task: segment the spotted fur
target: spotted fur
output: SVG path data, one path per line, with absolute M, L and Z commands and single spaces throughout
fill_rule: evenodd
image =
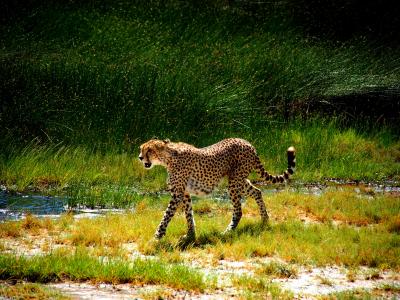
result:
M 188 237 L 195 238 L 195 228 L 190 193 L 198 195 L 211 193 L 223 177 L 228 177 L 228 187 L 229 195 L 233 205 L 232 219 L 226 230 L 230 231 L 236 228 L 242 216 L 241 197 L 253 197 L 258 205 L 262 221 L 268 221 L 268 214 L 260 190 L 253 185 L 247 178 L 251 171 L 255 170 L 262 179 L 276 183 L 285 182 L 295 171 L 295 150 L 292 146 L 287 150 L 288 164 L 287 170 L 281 175 L 270 175 L 263 167 L 254 147 L 247 141 L 236 138 L 223 140 L 213 145 L 203 148 L 198 148 L 185 143 L 174 143 L 167 140 L 153 139 L 141 145 L 139 158 L 147 169 L 155 165 L 165 166 L 169 174 L 169 185 L 172 197 L 161 222 L 154 236 L 159 239 L 165 235 L 168 224 L 174 215 L 179 205 L 183 203 L 184 210 L 188 225 Z

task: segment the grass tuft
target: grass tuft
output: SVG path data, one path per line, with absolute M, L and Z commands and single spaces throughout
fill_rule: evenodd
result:
M 288 292 L 282 291 L 277 284 L 258 276 L 256 277 L 243 275 L 241 276 L 232 276 L 232 284 L 236 287 L 242 291 L 243 295 L 246 299 L 259 299 L 259 297 L 267 298 L 280 299 L 292 299 L 293 295 Z
M 270 263 L 262 265 L 259 269 L 256 270 L 256 274 L 261 275 L 265 275 L 273 277 L 282 278 L 296 278 L 298 273 L 297 269 L 293 265 L 289 265 L 285 263 L 277 262 L 270 262 Z
M 37 283 L 18 283 L 14 285 L 0 284 L 0 296 L 4 297 L 7 299 L 39 299 L 48 300 L 46 299 L 53 300 L 66 300 L 71 298 L 60 293 L 50 288 Z
M 400 234 L 400 216 L 398 215 L 391 218 L 388 224 L 388 231 L 392 233 L 395 233 Z
M 23 231 L 21 229 L 21 225 L 19 222 L 15 222 L 9 221 L 7 222 L 1 222 L 0 225 L 0 237 L 4 238 L 8 237 L 13 238 L 17 238 L 22 236 L 23 235 Z
M 56 252 L 48 255 L 29 258 L 13 256 L 14 255 L 0 255 L 0 278 L 4 280 L 13 279 L 28 280 L 26 281 L 43 283 L 64 280 L 102 282 L 115 284 L 120 283 L 147 284 L 164 284 L 177 289 L 183 289 L 197 291 L 202 291 L 206 287 L 206 283 L 201 273 L 179 264 L 168 264 L 155 260 L 143 260 L 137 259 L 133 261 L 129 262 L 119 259 L 110 259 L 106 261 L 90 256 L 83 251 L 79 250 L 71 255 L 59 254 Z

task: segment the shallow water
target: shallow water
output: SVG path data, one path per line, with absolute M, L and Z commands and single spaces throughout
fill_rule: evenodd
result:
M 10 193 L 3 186 L 0 192 L 0 221 L 9 220 L 17 220 L 23 218 L 28 213 L 38 216 L 56 217 L 66 212 L 71 212 L 77 217 L 95 217 L 108 212 L 122 212 L 127 211 L 122 209 L 103 209 L 99 208 L 89 209 L 85 207 L 68 207 L 68 197 L 64 196 L 47 196 L 36 194 Z M 260 187 L 265 195 L 287 191 L 304 194 L 320 195 L 327 191 L 337 191 L 350 188 L 356 193 L 365 194 L 371 196 L 377 194 L 390 194 L 400 199 L 400 187 L 398 182 L 393 182 L 371 183 L 333 179 L 328 179 L 323 182 L 309 183 L 304 183 L 294 182 L 288 186 L 284 185 L 278 185 L 266 184 L 262 182 L 256 182 L 256 185 Z M 229 197 L 226 191 L 217 190 L 211 194 L 211 197 L 217 201 L 229 201 Z
M 351 181 L 331 178 L 333 179 L 327 179 L 322 182 L 310 182 L 306 183 L 298 182 L 293 183 L 288 186 L 283 185 L 272 185 L 268 183 L 266 184 L 259 181 L 258 185 L 263 191 L 270 192 L 290 191 L 303 194 L 320 195 L 327 191 L 338 191 L 346 189 L 352 189 L 356 193 L 373 195 L 376 194 L 390 194 L 400 197 L 400 183 L 395 181 L 375 182 Z
M 67 210 L 67 202 L 65 197 L 49 196 L 15 193 L 9 193 L 6 191 L 0 191 L 0 221 L 7 219 L 19 219 L 23 217 L 26 213 L 30 213 L 35 215 L 42 216 L 59 215 Z
M 23 219 L 28 213 L 40 217 L 46 217 L 57 218 L 63 213 L 69 212 L 73 214 L 75 218 L 90 217 L 97 217 L 109 212 L 120 213 L 127 211 L 123 209 L 104 209 L 100 208 L 91 209 L 84 207 L 77 206 L 79 207 L 70 208 L 68 205 L 68 198 L 64 196 L 47 196 L 35 194 L 10 193 L 4 190 L 0 191 L 0 221 L 11 220 L 16 220 Z

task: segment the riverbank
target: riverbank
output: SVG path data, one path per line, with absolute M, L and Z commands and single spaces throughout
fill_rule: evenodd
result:
M 129 206 L 139 193 L 157 192 L 166 188 L 166 170 L 159 166 L 149 171 L 144 169 L 137 158 L 139 145 L 131 144 L 129 149 L 123 151 L 109 146 L 105 152 L 88 147 L 48 143 L 42 143 L 36 140 L 23 147 L 11 141 L 0 155 L 0 181 L 9 191 L 24 192 L 30 191 L 45 194 L 66 194 L 78 204 L 121 207 Z M 270 172 L 280 174 L 286 167 L 286 149 L 291 145 L 296 148 L 297 170 L 293 179 L 302 182 L 315 182 L 322 181 L 326 178 L 339 178 L 345 180 L 367 181 L 376 182 L 388 180 L 400 180 L 400 143 L 393 129 L 383 127 L 370 131 L 359 128 L 342 128 L 337 121 L 317 119 L 312 121 L 294 121 L 279 128 L 275 127 L 268 128 L 248 134 L 244 133 L 238 136 L 249 140 L 256 148 L 266 169 Z M 195 146 L 203 147 L 209 145 L 202 142 Z M 251 180 L 258 180 L 254 175 Z

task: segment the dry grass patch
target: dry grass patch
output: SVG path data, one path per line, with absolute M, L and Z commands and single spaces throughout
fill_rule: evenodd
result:
M 298 274 L 298 271 L 296 267 L 292 265 L 280 262 L 269 262 L 271 263 L 264 264 L 259 267 L 256 271 L 256 274 L 261 275 L 274 277 L 279 278 L 296 278 Z
M 397 198 L 388 195 L 378 194 L 371 195 L 355 191 L 354 187 L 341 190 L 335 189 L 329 190 L 321 195 L 306 195 L 299 193 L 295 193 L 286 191 L 274 194 L 265 199 L 268 207 L 270 208 L 272 217 L 278 220 L 282 220 L 281 216 L 285 216 L 285 219 L 296 217 L 293 213 L 297 211 L 298 216 L 305 213 L 315 220 L 326 223 L 337 221 L 351 225 L 362 226 L 385 223 L 391 220 L 400 214 L 400 204 Z M 394 219 L 393 230 L 395 230 L 398 222 Z
M 321 266 L 333 264 L 355 267 L 362 265 L 387 269 L 400 270 L 400 238 L 397 233 L 399 202 L 382 195 L 367 200 L 361 195 L 348 190 L 338 191 L 336 195 L 332 192 L 319 196 L 286 192 L 270 195 L 265 198 L 271 217 L 270 223 L 265 226 L 260 223 L 257 205 L 250 198 L 243 206 L 244 215 L 236 231 L 228 234 L 221 234 L 231 219 L 231 213 L 227 213 L 231 208 L 230 203 L 207 200 L 194 200 L 195 218 L 197 226 L 197 234 L 196 241 L 184 251 L 191 255 L 210 257 L 215 260 L 224 259 L 240 260 L 256 257 L 267 257 L 276 256 L 281 258 L 286 262 L 306 265 L 311 264 Z M 180 262 L 182 250 L 178 246 L 180 237 L 186 233 L 187 225 L 183 212 L 179 211 L 169 225 L 166 237 L 159 241 L 153 240 L 153 235 L 162 217 L 168 198 L 164 197 L 159 204 L 146 198 L 137 204 L 135 212 L 129 212 L 122 214 L 109 214 L 99 218 L 74 220 L 70 214 L 63 215 L 59 220 L 52 221 L 28 216 L 25 220 L 17 222 L 7 222 L 0 224 L 0 233 L 2 237 L 18 236 L 14 239 L 19 239 L 22 233 L 32 239 L 36 231 L 41 232 L 34 239 L 42 238 L 51 235 L 51 241 L 45 240 L 42 250 L 52 250 L 54 244 L 64 244 L 73 247 L 89 247 L 91 254 L 101 256 L 126 257 L 132 252 L 122 246 L 127 243 L 137 243 L 137 250 L 144 254 L 156 255 L 172 262 Z M 306 206 L 314 216 L 324 215 L 327 221 L 316 223 L 304 223 L 300 220 Z M 372 226 L 357 227 L 347 220 L 354 218 L 360 220 L 365 218 L 368 224 L 374 221 L 373 215 L 378 215 L 380 221 Z M 333 221 L 340 214 L 347 221 L 334 225 Z M 362 204 L 362 209 L 356 206 Z
M 278 284 L 272 282 L 260 276 L 251 276 L 244 275 L 240 276 L 233 276 L 231 280 L 233 286 L 237 288 L 242 293 L 239 295 L 239 299 L 293 299 L 293 295 L 291 293 L 281 290 Z
M 394 285 L 386 284 L 379 287 L 377 287 L 371 290 L 361 289 L 361 288 L 353 290 L 333 293 L 328 295 L 318 297 L 319 299 L 324 300 L 352 300 L 361 299 L 365 300 L 374 299 L 398 299 L 400 292 L 400 285 Z
M 317 276 L 318 281 L 319 279 L 320 284 L 329 286 L 333 286 L 333 282 L 328 278 L 324 276 Z
M 400 215 L 396 215 L 398 216 L 394 216 L 391 218 L 390 219 L 387 225 L 387 228 L 389 232 L 394 233 L 400 234 Z
M 231 204 L 214 202 L 207 200 L 202 205 L 200 199 L 195 205 L 202 214 L 195 214 L 197 229 L 197 237 L 195 243 L 185 252 L 210 254 L 216 259 L 231 259 L 238 260 L 254 257 L 277 256 L 282 258 L 287 262 L 318 265 L 341 264 L 348 266 L 366 265 L 366 266 L 398 269 L 400 266 L 399 253 L 400 237 L 389 228 L 396 228 L 398 204 L 394 203 L 392 198 L 381 196 L 367 201 L 353 192 L 339 191 L 337 197 L 332 193 L 320 196 L 284 192 L 272 195 L 265 200 L 273 220 L 265 227 L 259 222 L 258 209 L 254 201 L 249 199 L 244 205 L 244 216 L 236 231 L 225 235 L 221 234 L 232 217 L 230 213 L 220 213 Z M 111 249 L 120 248 L 123 243 L 134 242 L 138 244 L 138 250 L 145 254 L 169 256 L 172 261 L 181 259 L 177 255 L 179 238 L 187 232 L 186 221 L 182 212 L 177 213 L 169 225 L 166 237 L 159 241 L 153 241 L 153 234 L 161 219 L 166 203 L 162 202 L 162 206 L 146 203 L 138 204 L 139 212 L 120 215 L 108 215 L 102 218 L 76 220 L 67 238 L 73 245 L 100 247 L 98 253 L 119 253 Z M 370 222 L 376 222 L 368 216 L 367 212 L 380 215 L 380 223 L 371 226 L 353 227 L 354 222 L 346 222 L 341 225 L 333 225 L 332 221 L 341 213 L 342 219 L 347 220 L 354 218 L 360 220 L 364 218 Z M 315 215 L 324 214 L 327 221 L 320 223 L 303 224 L 296 213 L 307 205 Z M 366 207 L 356 208 L 360 203 L 364 203 Z M 393 219 L 391 225 L 385 224 Z M 344 205 L 345 198 L 349 203 Z M 285 216 L 281 220 L 280 215 Z
M 137 230 L 136 224 L 139 217 L 138 214 L 127 213 L 125 214 L 107 214 L 106 216 L 97 218 L 90 219 L 86 218 L 75 221 L 73 226 L 70 228 L 69 235 L 65 238 L 70 241 L 72 245 L 79 246 L 96 246 L 119 247 L 124 243 L 135 241 L 141 236 L 141 230 Z
M 21 230 L 21 226 L 20 222 L 10 221 L 6 222 L 0 223 L 0 237 L 3 238 L 18 238 L 22 236 L 24 232 Z
M 31 299 L 29 300 L 38 299 L 44 300 L 48 299 L 57 300 L 62 300 L 71 299 L 70 297 L 63 295 L 59 292 L 40 284 L 34 283 L 18 283 L 14 285 L 4 284 L 6 283 L 0 283 L 0 296 L 9 299 L 16 299 L 20 300 L 25 299 Z
M 31 235 L 39 235 L 43 233 L 48 233 L 54 231 L 55 228 L 54 221 L 49 218 L 39 218 L 31 214 L 27 214 L 23 220 L 21 222 L 21 228 L 25 231 Z
M 149 291 L 142 292 L 140 295 L 141 296 L 140 298 L 145 300 L 164 299 L 172 299 L 175 297 L 174 296 L 173 292 L 162 287 L 157 287 L 159 288 L 155 288 Z
M 346 277 L 349 282 L 355 282 L 357 280 L 359 272 L 356 268 L 351 268 L 347 270 Z
M 10 238 L 19 238 L 25 235 L 39 235 L 45 233 L 52 233 L 56 230 L 55 221 L 48 218 L 39 218 L 31 214 L 27 214 L 23 220 L 17 221 L 9 221 L 0 223 L 0 237 L 5 238 L 9 237 Z

